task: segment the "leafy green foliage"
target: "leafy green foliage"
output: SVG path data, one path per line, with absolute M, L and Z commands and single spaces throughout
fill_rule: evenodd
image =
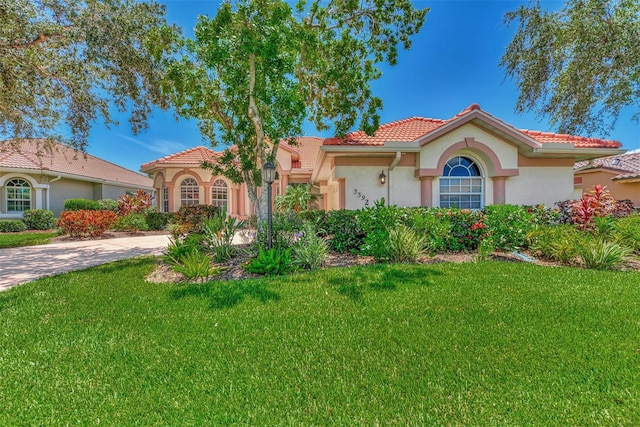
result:
M 387 250 L 388 259 L 393 262 L 407 262 L 411 263 L 416 261 L 427 252 L 427 240 L 424 236 L 419 234 L 415 231 L 404 225 L 398 225 L 389 231 Z
M 26 230 L 27 228 L 23 220 L 6 220 L 2 219 L 0 222 L 0 232 L 6 233 L 15 232 L 21 232 Z
M 90 210 L 100 210 L 100 206 L 99 202 L 94 200 L 81 198 L 74 198 L 65 200 L 64 205 L 64 210 L 67 211 Z
M 631 253 L 630 249 L 613 242 L 609 242 L 603 239 L 588 239 L 583 242 L 577 248 L 578 255 L 586 267 L 590 269 L 603 270 L 610 270 L 622 264 L 627 256 Z
M 527 242 L 526 239 L 527 234 L 532 231 L 535 226 L 533 211 L 529 208 L 523 206 L 507 205 L 490 205 L 483 208 L 487 233 L 487 239 L 490 243 L 491 247 L 504 251 L 511 250 L 525 246 Z
M 635 214 L 630 216 L 618 219 L 614 222 L 614 229 L 612 233 L 612 238 L 618 243 L 631 249 L 636 255 L 640 255 L 640 214 Z
M 538 1 L 506 14 L 506 23 L 518 22 L 518 29 L 501 60 L 501 66 L 505 68 L 507 75 L 515 79 L 520 92 L 515 111 L 535 110 L 541 115 L 549 118 L 552 124 L 564 132 L 579 134 L 607 133 L 612 127 L 622 108 L 628 106 L 635 109 L 635 119 L 640 118 L 640 75 L 637 71 L 640 61 L 640 44 L 637 39 L 640 26 L 640 3 L 636 0 L 567 0 L 563 8 L 556 11 L 545 11 Z
M 312 223 L 305 223 L 301 230 L 295 243 L 292 249 L 293 265 L 299 268 L 313 270 L 321 267 L 327 255 L 329 248 L 325 238 L 317 236 Z
M 201 244 L 207 252 L 211 253 L 216 262 L 224 262 L 229 260 L 234 255 L 235 251 L 233 244 L 234 237 L 238 230 L 245 226 L 245 222 L 230 216 L 217 215 L 212 218 L 205 219 L 202 225 L 202 239 Z
M 113 224 L 112 228 L 117 230 L 135 232 L 150 230 L 146 220 L 146 215 L 139 213 L 133 213 L 133 212 L 123 216 L 119 216 L 115 223 Z
M 284 213 L 278 212 L 274 213 L 272 217 L 272 224 L 271 228 L 272 236 L 272 247 L 275 248 L 285 249 L 289 248 L 295 244 L 295 235 L 303 226 L 303 220 L 299 217 L 297 213 L 292 211 Z M 268 226 L 267 221 L 262 221 L 257 219 L 257 233 L 255 241 L 255 249 L 262 247 L 268 247 Z
M 293 211 L 297 212 L 309 210 L 309 204 L 317 197 L 311 193 L 309 185 L 293 184 L 287 187 L 284 195 L 276 197 L 275 202 L 276 208 L 281 211 Z
M 566 264 L 573 264 L 578 254 L 577 250 L 582 241 L 583 235 L 580 231 L 571 225 L 563 224 L 552 226 L 541 226 L 532 231 L 527 235 L 528 245 L 534 255 L 547 259 L 560 262 Z
M 263 275 L 283 275 L 287 274 L 293 270 L 293 266 L 291 256 L 291 249 L 282 249 L 276 248 L 268 249 L 260 248 L 259 251 L 258 256 L 250 261 L 246 268 L 250 272 Z
M 32 209 L 24 211 L 23 216 L 23 220 L 28 230 L 49 230 L 55 228 L 56 220 L 52 211 L 43 209 Z
M 168 224 L 174 220 L 174 214 L 169 212 L 148 212 L 145 217 L 145 219 L 148 225 L 150 230 L 164 230 L 168 225 Z
M 101 199 L 97 201 L 98 203 L 98 208 L 101 210 L 111 210 L 117 213 L 119 212 L 118 205 L 118 201 L 113 199 Z
M 356 253 L 360 251 L 365 235 L 359 224 L 358 219 L 357 211 L 349 210 L 335 210 L 327 212 L 326 221 L 321 226 L 321 230 L 328 239 L 331 250 L 341 253 L 347 252 L 350 253 Z
M 211 259 L 205 254 L 196 249 L 193 250 L 188 252 L 181 257 L 180 260 L 172 265 L 174 271 L 183 275 L 190 280 L 199 279 L 204 282 L 218 270 L 211 265 Z
M 169 37 L 175 30 L 169 28 L 164 19 L 164 7 L 158 3 L 129 0 L 98 1 L 60 0 L 48 1 L 22 0 L 2 2 L 0 18 L 0 67 L 2 75 L 0 134 L 18 138 L 31 138 L 46 135 L 70 134 L 70 144 L 80 148 L 85 148 L 91 124 L 102 117 L 107 124 L 114 123 L 111 119 L 112 106 L 121 111 L 131 110 L 130 122 L 135 133 L 142 128 L 153 104 L 167 107 L 159 88 L 164 69 L 161 59 Z
M 364 208 L 357 211 L 357 217 L 358 223 L 365 236 L 359 251 L 364 255 L 368 255 L 373 256 L 377 259 L 386 259 L 388 252 L 389 231 L 393 229 L 400 224 L 403 218 L 404 210 L 395 206 L 385 206 L 385 200 L 382 199 L 375 202 L 375 206 L 368 208 Z
M 382 76 L 377 64 L 385 62 L 395 66 L 398 59 L 398 50 L 410 48 L 411 38 L 422 28 L 427 10 L 417 10 L 409 0 L 367 0 L 359 2 L 341 2 L 336 5 L 318 0 L 297 2 L 294 11 L 287 1 L 240 0 L 236 2 L 223 2 L 213 18 L 201 15 L 196 23 L 194 40 L 183 40 L 182 55 L 171 62 L 165 89 L 170 95 L 179 115 L 197 119 L 203 137 L 214 145 L 220 143 L 230 146 L 216 162 L 204 165 L 236 182 L 244 182 L 261 219 L 266 219 L 266 197 L 258 196 L 257 188 L 262 185 L 261 168 L 268 161 L 275 158 L 281 139 L 296 144 L 292 136 L 302 134 L 302 126 L 305 120 L 315 123 L 320 130 L 335 126 L 337 134 L 343 134 L 361 119 L 360 128 L 371 134 L 378 126 L 382 101 L 372 94 L 370 83 Z
M 202 233 L 202 225 L 206 219 L 210 219 L 220 215 L 226 215 L 226 213 L 222 211 L 218 207 L 210 205 L 182 205 L 173 216 L 173 223 L 177 225 L 181 234 L 198 233 Z

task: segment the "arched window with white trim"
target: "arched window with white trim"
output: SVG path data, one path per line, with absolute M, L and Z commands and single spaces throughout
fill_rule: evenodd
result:
M 444 168 L 443 175 L 440 179 L 440 207 L 447 208 L 474 209 L 481 209 L 483 206 L 483 178 L 481 170 L 477 163 L 471 159 L 463 156 L 459 156 L 451 159 L 447 162 Z
M 15 178 L 8 181 L 5 186 L 7 208 L 7 212 L 12 213 L 23 212 L 26 210 L 31 209 L 31 205 L 32 193 L 30 184 L 25 179 Z
M 224 208 L 225 212 L 227 210 L 228 202 L 228 187 L 225 181 L 221 179 L 217 179 L 212 186 L 212 194 L 211 203 L 212 205 L 220 208 Z
M 181 205 L 199 205 L 199 186 L 196 180 L 192 178 L 185 178 L 181 183 L 180 189 L 181 193 Z

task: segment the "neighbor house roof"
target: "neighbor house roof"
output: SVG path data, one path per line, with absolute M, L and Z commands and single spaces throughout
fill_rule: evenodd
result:
M 577 162 L 574 168 L 577 173 L 590 171 L 598 169 L 604 169 L 616 174 L 612 179 L 614 181 L 634 180 L 640 178 L 640 149 L 620 155 L 595 159 L 591 161 L 587 161 Z
M 464 117 L 480 112 L 486 117 L 493 121 L 501 123 L 511 128 L 490 114 L 485 112 L 476 104 L 472 104 L 461 112 L 451 118 L 445 120 L 429 118 L 413 117 L 381 125 L 373 136 L 366 135 L 363 131 L 358 131 L 347 134 L 344 138 L 329 138 L 324 141 L 324 145 L 382 146 L 386 143 L 401 142 L 412 142 L 423 138 L 436 131 L 456 122 L 464 122 Z M 518 133 L 541 144 L 548 143 L 561 144 L 559 143 L 572 144 L 576 148 L 619 148 L 622 144 L 617 141 L 594 138 L 589 138 L 565 134 L 517 129 L 513 128 L 514 132 Z
M 211 149 L 203 146 L 198 146 L 146 163 L 141 166 L 141 170 L 147 170 L 153 166 L 164 165 L 185 165 L 200 164 L 206 161 L 211 161 L 221 155 Z
M 152 188 L 153 181 L 148 177 L 107 161 L 59 143 L 52 143 L 37 139 L 18 141 L 0 141 L 0 166 L 4 168 L 29 171 L 45 171 L 50 175 L 59 174 L 76 177 L 80 179 L 84 178 L 91 181 L 106 181 L 137 187 Z
M 298 166 L 293 168 L 295 169 L 312 170 L 316 162 L 318 156 L 320 152 L 319 148 L 323 145 L 324 139 L 319 137 L 309 137 L 306 136 L 297 138 L 297 145 L 293 146 L 285 141 L 281 142 L 280 146 L 284 149 L 292 154 L 292 159 L 299 161 Z

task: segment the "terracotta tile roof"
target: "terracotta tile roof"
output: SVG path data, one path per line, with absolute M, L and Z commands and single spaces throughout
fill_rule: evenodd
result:
M 10 168 L 50 172 L 121 183 L 132 186 L 153 187 L 153 182 L 149 177 L 88 154 L 81 152 L 63 144 L 53 143 L 50 149 L 46 148 L 43 140 L 23 140 L 14 147 L 9 141 L 0 141 L 0 167 Z
M 297 139 L 298 144 L 297 149 L 300 154 L 300 169 L 311 170 L 315 167 L 316 160 L 320 152 L 319 147 L 323 145 L 324 138 L 314 137 L 301 137 Z
M 618 180 L 633 179 L 640 178 L 640 150 L 634 150 L 634 151 L 619 155 L 595 159 L 590 162 L 585 161 L 576 163 L 574 167 L 575 171 L 578 172 L 601 168 L 605 168 L 620 173 L 611 179 L 615 181 Z
M 324 145 L 347 145 L 380 146 L 388 142 L 408 142 L 418 140 L 437 129 L 455 120 L 475 111 L 482 111 L 486 116 L 495 117 L 481 110 L 479 104 L 473 104 L 448 120 L 414 117 L 381 125 L 372 137 L 359 130 L 348 134 L 343 138 L 329 138 L 324 141 Z M 541 143 L 562 143 L 573 144 L 577 148 L 619 148 L 622 144 L 617 141 L 591 138 L 546 132 L 527 130 L 519 130 L 524 135 Z
M 205 161 L 210 161 L 219 156 L 220 154 L 207 147 L 199 146 L 189 149 L 146 163 L 141 166 L 143 170 L 152 166 L 157 165 L 182 164 L 200 164 Z

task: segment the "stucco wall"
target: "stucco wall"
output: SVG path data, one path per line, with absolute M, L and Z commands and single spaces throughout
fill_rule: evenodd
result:
M 351 210 L 374 206 L 375 202 L 383 198 L 387 199 L 387 184 L 381 185 L 377 179 L 382 169 L 377 166 L 336 166 L 334 175 L 338 178 L 345 178 L 345 200 L 346 204 L 345 208 Z
M 506 181 L 506 198 L 505 202 L 508 204 L 523 204 L 527 205 L 542 204 L 549 206 L 553 206 L 555 202 L 573 198 L 573 167 L 520 167 L 518 176 L 509 177 Z
M 421 202 L 420 195 L 420 181 L 414 175 L 415 167 L 397 167 L 392 170 L 385 172 L 388 176 L 388 184 L 390 191 L 390 197 L 386 198 L 390 204 L 402 207 L 413 207 L 420 206 Z
M 94 199 L 94 190 L 93 183 L 85 182 L 63 178 L 50 184 L 50 210 L 52 210 L 57 217 L 64 208 L 64 201 L 71 198 L 77 198 Z

